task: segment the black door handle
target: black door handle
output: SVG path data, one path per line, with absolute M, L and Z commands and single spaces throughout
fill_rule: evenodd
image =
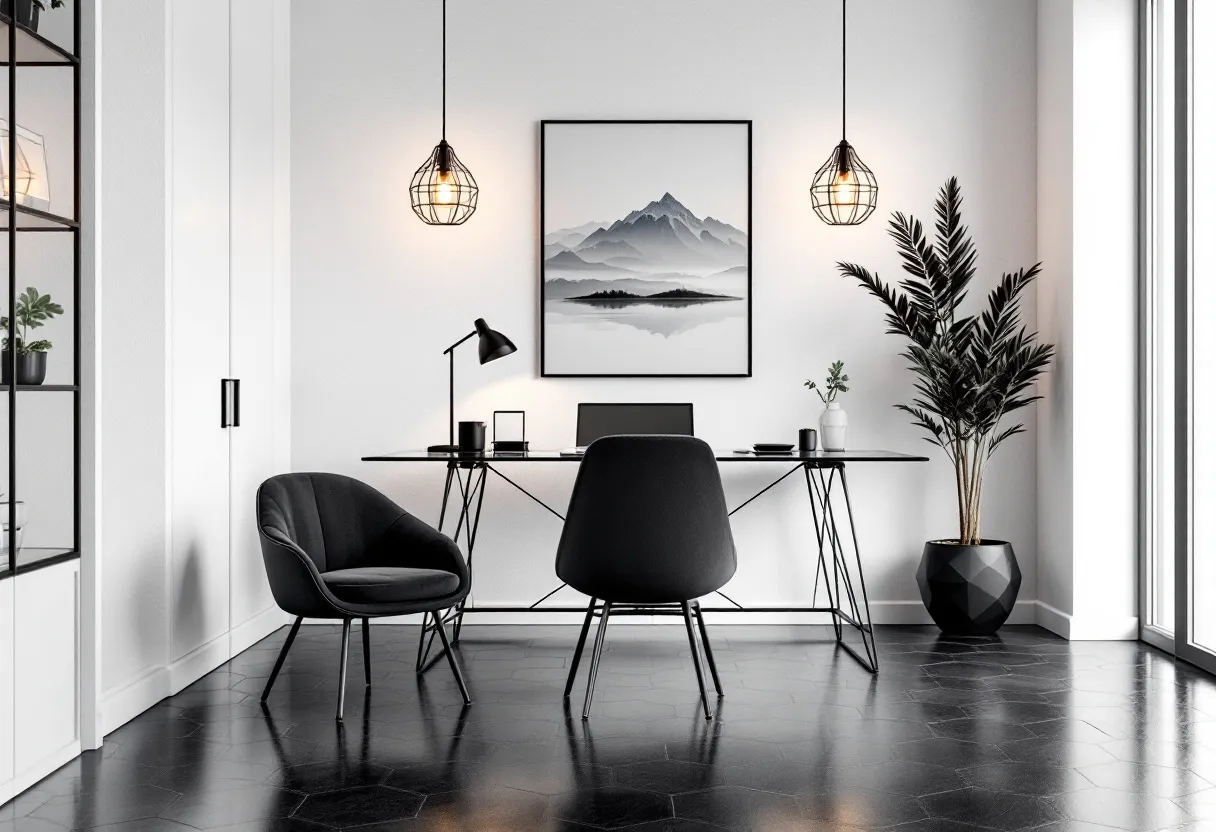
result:
M 221 379 L 221 428 L 240 426 L 240 379 Z

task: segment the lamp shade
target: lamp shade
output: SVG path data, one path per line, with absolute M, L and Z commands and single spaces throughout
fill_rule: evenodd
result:
M 484 364 L 515 352 L 516 348 L 509 338 L 498 332 L 489 328 L 484 319 L 478 318 L 475 322 L 475 329 L 479 338 L 478 351 L 480 363 Z
M 842 140 L 816 174 L 810 191 L 814 210 L 824 222 L 830 225 L 855 225 L 864 222 L 877 207 L 878 185 L 873 173 L 860 159 L 850 144 Z
M 431 225 L 461 225 L 476 211 L 479 190 L 473 175 L 461 161 L 446 140 L 441 140 L 424 163 L 414 174 L 410 187 L 411 206 L 419 218 L 425 223 Z

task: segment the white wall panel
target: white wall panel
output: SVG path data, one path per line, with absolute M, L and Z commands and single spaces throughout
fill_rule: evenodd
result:
M 168 9 L 170 48 L 168 166 L 170 387 L 168 420 L 170 440 L 171 555 L 169 597 L 172 626 L 170 662 L 179 660 L 227 633 L 229 624 L 230 571 L 229 566 L 228 431 L 220 427 L 220 382 L 229 375 L 229 10 L 227 4 L 199 4 L 190 0 L 173 0 Z
M 100 570 L 105 589 L 102 604 L 101 691 L 104 700 L 153 667 L 166 663 L 170 651 L 167 591 L 168 559 L 166 531 L 166 315 L 165 180 L 166 6 L 159 0 L 129 0 L 106 4 L 99 21 L 104 68 L 99 72 L 103 113 L 99 119 L 102 162 L 99 187 L 104 227 L 97 256 L 106 289 L 100 297 L 100 338 L 104 359 L 99 366 L 101 395 L 98 410 L 102 464 L 98 487 L 101 517 Z
M 275 379 L 281 317 L 272 313 L 280 302 L 275 296 L 281 289 L 276 270 L 285 246 L 276 233 L 283 204 L 276 196 L 286 184 L 278 156 L 285 151 L 286 135 L 275 127 L 281 118 L 276 106 L 276 89 L 284 80 L 282 47 L 276 28 L 287 29 L 278 0 L 251 0 L 240 4 L 241 25 L 231 31 L 231 77 L 242 79 L 231 90 L 231 335 L 232 375 L 241 381 L 241 426 L 231 429 L 231 625 L 234 629 L 275 605 L 265 575 L 254 513 L 256 488 L 263 480 L 283 470 L 276 462 L 278 417 L 275 399 L 282 396 Z

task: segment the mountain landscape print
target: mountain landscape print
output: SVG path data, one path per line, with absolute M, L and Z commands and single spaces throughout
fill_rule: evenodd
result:
M 543 124 L 545 169 L 542 231 L 543 375 L 750 375 L 750 126 L 745 122 L 563 122 Z M 649 163 L 638 166 L 629 145 L 647 148 Z

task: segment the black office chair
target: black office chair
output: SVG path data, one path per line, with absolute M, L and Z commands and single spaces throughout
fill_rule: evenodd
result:
M 588 718 L 608 621 L 611 614 L 683 614 L 706 718 L 712 718 L 693 622 L 694 613 L 717 694 L 723 693 L 699 603 L 694 600 L 724 587 L 736 571 L 736 557 L 721 481 L 714 454 L 705 441 L 685 436 L 608 436 L 590 444 L 579 468 L 557 554 L 556 571 L 562 582 L 591 597 L 566 684 L 565 697 L 570 695 L 593 616 L 600 616 L 589 672 L 583 718 Z
M 449 538 L 406 512 L 372 487 L 349 477 L 324 473 L 299 473 L 274 476 L 262 484 L 257 493 L 257 518 L 263 556 L 273 597 L 284 611 L 297 616 L 260 699 L 266 702 L 304 617 L 341 620 L 343 625 L 337 718 L 343 717 L 351 620 L 362 619 L 366 686 L 371 684 L 369 618 L 430 612 L 465 703 L 472 701 L 449 643 L 441 612 L 460 602 L 470 591 L 470 575 L 458 546 Z

